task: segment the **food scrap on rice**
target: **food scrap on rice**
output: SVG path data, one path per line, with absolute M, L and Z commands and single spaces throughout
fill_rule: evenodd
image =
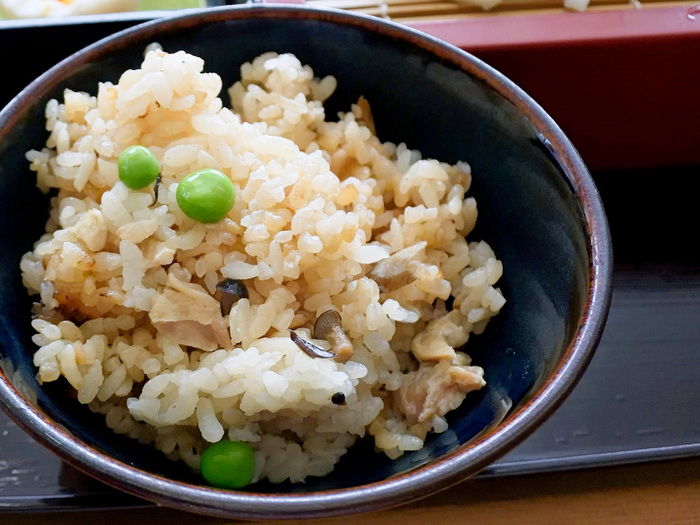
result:
M 424 158 L 403 144 L 382 143 L 375 134 L 369 101 L 362 98 L 337 120 L 327 119 L 323 104 L 337 86 L 334 77 L 319 78 L 293 55 L 266 53 L 241 66 L 241 79 L 228 90 L 233 108 L 222 107 L 220 76 L 205 72 L 202 59 L 181 51 L 173 53 L 149 49 L 140 68 L 126 71 L 116 84 L 100 83 L 96 96 L 65 90 L 63 101 L 51 100 L 45 109 L 49 136 L 45 148 L 26 153 L 42 191 L 55 190 L 45 233 L 20 263 L 25 286 L 40 297 L 34 312 L 35 363 L 41 383 L 65 379 L 77 393 L 78 401 L 104 416 L 110 429 L 154 447 L 197 470 L 206 447 L 223 440 L 247 443 L 255 454 L 253 480 L 292 481 L 328 474 L 356 439 L 370 434 L 377 448 L 392 458 L 422 447 L 428 433 L 447 430 L 446 414 L 459 406 L 469 392 L 484 387 L 483 371 L 460 349 L 473 334 L 480 334 L 506 301 L 496 285 L 503 267 L 486 242 L 464 240 L 476 224 L 477 204 L 467 193 L 472 179 L 468 163 L 452 165 Z M 193 219 L 178 206 L 178 184 L 198 170 L 217 170 L 233 182 L 235 200 L 222 219 L 209 222 Z M 119 179 L 119 155 L 135 144 L 150 150 L 161 167 L 156 181 L 141 189 L 131 189 Z

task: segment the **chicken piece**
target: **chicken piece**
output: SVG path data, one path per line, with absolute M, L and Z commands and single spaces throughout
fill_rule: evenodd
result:
M 417 280 L 416 270 L 421 263 L 415 258 L 427 247 L 427 242 L 423 241 L 393 254 L 389 257 L 378 262 L 374 266 L 368 274 L 377 284 L 381 292 L 390 292 L 398 289 Z
M 181 344 L 194 347 L 206 351 L 212 351 L 221 348 L 232 348 L 231 341 L 225 320 L 221 315 L 219 302 L 210 295 L 198 284 L 184 283 L 170 275 L 165 289 L 155 302 L 149 314 L 152 323 L 159 332 L 175 339 Z
M 411 350 L 414 356 L 420 361 L 438 362 L 444 360 L 453 361 L 456 355 L 454 348 L 467 343 L 471 329 L 471 324 L 458 310 L 454 310 L 441 317 L 432 320 L 426 325 L 425 329 L 414 338 L 411 345 Z
M 86 211 L 73 227 L 69 230 L 74 233 L 78 239 L 84 242 L 88 249 L 93 252 L 97 252 L 103 249 L 106 243 L 108 231 L 101 212 L 96 209 L 91 209 Z
M 442 361 L 435 365 L 422 363 L 417 371 L 409 372 L 404 378 L 400 389 L 394 393 L 394 406 L 405 415 L 408 425 L 414 425 L 418 423 L 428 422 L 435 416 L 443 416 L 461 405 L 468 392 L 480 389 L 486 384 L 483 378 L 483 369 L 479 367 L 454 365 L 446 361 Z

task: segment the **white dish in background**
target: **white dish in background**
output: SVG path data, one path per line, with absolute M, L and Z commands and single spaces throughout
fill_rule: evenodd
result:
M 21 18 L 60 17 L 91 14 L 100 14 L 140 10 L 141 0 L 0 0 L 0 14 L 8 19 Z
M 246 1 L 212 0 L 0 0 L 0 29 L 8 27 L 24 27 L 81 23 L 112 22 L 126 21 L 141 22 L 186 11 L 231 4 L 244 3 Z

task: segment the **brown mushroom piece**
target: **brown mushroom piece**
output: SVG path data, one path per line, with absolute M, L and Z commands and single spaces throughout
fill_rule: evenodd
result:
M 220 307 L 222 316 L 229 315 L 230 312 L 234 303 L 241 299 L 248 299 L 249 295 L 248 291 L 244 283 L 240 280 L 227 278 L 221 281 L 216 285 L 216 289 L 222 293 L 220 301 Z
M 354 350 L 353 345 L 342 326 L 340 314 L 334 310 L 328 310 L 318 316 L 314 326 L 314 337 L 327 340 L 331 346 L 331 350 L 335 355 L 335 360 L 342 363 L 346 362 L 352 357 Z
M 336 354 L 326 351 L 313 343 L 301 337 L 293 330 L 289 329 L 291 340 L 305 353 L 310 357 L 323 358 L 332 358 L 336 357 Z

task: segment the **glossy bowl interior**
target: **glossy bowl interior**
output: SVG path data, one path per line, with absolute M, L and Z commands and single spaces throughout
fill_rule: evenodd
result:
M 336 12 L 289 7 L 252 6 L 228 8 L 149 23 L 108 38 L 69 58 L 30 85 L 0 115 L 0 278 L 0 349 L 6 374 L 0 374 L 0 405 L 29 433 L 77 467 L 110 484 L 158 502 L 222 516 L 255 517 L 320 516 L 382 508 L 423 496 L 475 473 L 523 439 L 563 400 L 587 365 L 603 328 L 610 296 L 611 252 L 606 220 L 594 185 L 574 148 L 547 115 L 516 86 L 477 59 L 429 37 L 388 22 Z M 43 115 L 45 103 L 67 89 L 96 92 L 97 81 L 117 81 L 122 71 L 139 66 L 146 45 L 157 40 L 167 52 L 182 49 L 205 58 L 206 69 L 222 76 L 226 87 L 239 78 L 239 65 L 266 51 L 293 52 L 320 76 L 331 74 L 338 78 L 338 90 L 327 103 L 327 116 L 346 109 L 362 95 L 371 102 L 380 140 L 406 143 L 426 156 L 449 162 L 467 160 L 474 174 L 471 193 L 479 205 L 478 228 L 470 238 L 489 241 L 506 269 L 500 285 L 508 302 L 483 335 L 472 337 L 467 348 L 475 363 L 485 368 L 487 388 L 469 395 L 463 406 L 449 414 L 450 430 L 429 438 L 424 449 L 393 461 L 373 452 L 370 442 L 361 442 L 345 456 L 332 474 L 300 484 L 255 484 L 244 491 L 230 492 L 209 488 L 183 465 L 173 464 L 152 449 L 112 433 L 98 417 L 69 397 L 63 382 L 39 386 L 35 379 L 30 321 L 31 302 L 20 281 L 19 258 L 43 232 L 48 199 L 37 191 L 23 153 L 42 146 L 46 139 Z

